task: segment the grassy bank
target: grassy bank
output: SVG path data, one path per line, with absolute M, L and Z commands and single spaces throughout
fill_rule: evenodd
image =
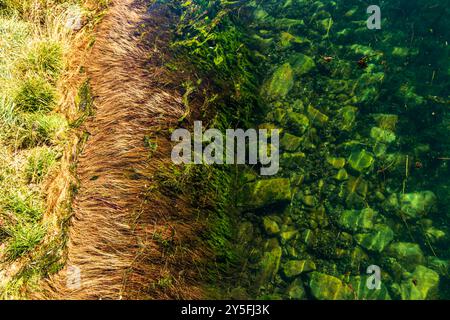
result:
M 82 137 L 76 127 L 87 111 L 85 107 L 89 105 L 83 72 L 73 54 L 89 46 L 89 33 L 107 1 L 8 0 L 0 2 L 0 220 L 0 293 L 3 298 L 20 298 L 26 295 L 26 288 L 42 277 L 59 269 L 64 240 L 64 221 L 70 213 L 70 198 L 73 192 L 75 183 L 73 171 L 78 145 Z

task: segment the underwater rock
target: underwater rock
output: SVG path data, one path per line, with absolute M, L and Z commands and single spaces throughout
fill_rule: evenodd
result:
M 299 53 L 297 53 L 289 58 L 289 62 L 292 67 L 294 75 L 297 77 L 299 77 L 310 72 L 310 71 L 316 67 L 314 60 L 310 57 L 306 55 Z
M 312 43 L 308 39 L 293 35 L 291 33 L 283 31 L 280 35 L 280 46 L 286 48 L 291 47 L 293 43 L 294 44 L 305 45 L 309 45 Z
M 435 195 L 432 191 L 423 191 L 421 192 L 416 192 L 412 193 L 404 194 L 400 196 L 400 206 L 401 212 L 407 215 L 407 217 L 415 219 L 427 215 L 436 205 L 437 199 Z
M 285 63 L 277 69 L 273 74 L 270 79 L 268 79 L 262 88 L 262 95 L 266 96 L 270 100 L 274 100 L 278 99 L 283 98 L 287 95 L 292 88 L 294 83 L 294 73 L 292 68 L 289 63 Z
M 381 129 L 389 130 L 393 132 L 395 131 L 398 120 L 398 116 L 393 114 L 374 114 L 373 117 L 377 124 Z
M 382 252 L 388 244 L 392 241 L 394 237 L 394 233 L 391 228 L 385 225 L 379 224 L 374 226 L 373 230 L 369 233 L 355 235 L 355 239 L 358 244 L 369 251 Z
M 385 73 L 380 72 L 376 73 L 370 73 L 372 74 L 367 73 L 363 74 L 356 82 L 353 88 L 353 99 L 354 103 L 364 104 L 371 103 L 377 100 L 379 95 L 379 88 L 384 79 Z
M 266 216 L 264 217 L 263 218 L 263 225 L 265 232 L 269 235 L 275 235 L 279 233 L 280 231 L 279 225 L 278 224 L 272 217 Z
M 282 149 L 291 152 L 298 150 L 302 143 L 304 139 L 300 137 L 287 133 L 286 132 L 280 140 L 280 145 Z
M 379 289 L 369 289 L 367 284 L 368 276 L 356 276 L 354 277 L 350 277 L 350 281 L 349 281 L 355 300 L 392 300 L 386 287 L 382 282 Z
M 334 168 L 336 169 L 340 169 L 344 167 L 346 163 L 346 159 L 345 158 L 327 157 L 326 161 Z
M 305 132 L 308 128 L 310 123 L 309 118 L 304 115 L 300 113 L 289 111 L 284 118 L 283 124 L 294 133 L 301 135 L 305 133 Z
M 370 208 L 366 208 L 362 210 L 347 210 L 343 212 L 339 220 L 339 224 L 343 227 L 354 232 L 363 231 L 368 231 L 374 228 L 374 221 L 378 214 L 376 211 Z
M 371 130 L 370 134 L 371 138 L 378 142 L 389 144 L 395 141 L 396 140 L 396 136 L 395 135 L 392 131 L 385 129 L 384 129 L 377 127 L 373 127 Z
M 350 156 L 348 160 L 348 161 L 350 165 L 353 169 L 362 173 L 368 172 L 371 169 L 374 162 L 374 158 L 372 154 L 363 149 L 364 150 L 357 151 L 353 151 Z
M 280 236 L 281 243 L 284 244 L 295 238 L 296 238 L 299 233 L 297 230 L 288 230 L 290 231 L 285 231 L 281 232 L 279 236 Z
M 434 271 L 421 265 L 419 265 L 409 277 L 401 283 L 400 287 L 401 295 L 402 300 L 418 300 L 435 299 L 438 290 L 439 282 L 439 275 Z
M 297 152 L 293 153 L 283 153 L 281 156 L 280 163 L 282 168 L 286 168 L 292 170 L 301 168 L 304 164 L 304 160 L 306 156 L 303 152 Z
M 353 126 L 354 126 L 358 109 L 356 107 L 352 106 L 345 106 L 338 111 L 338 119 L 340 122 L 340 129 L 345 131 L 349 131 L 352 130 Z
M 241 206 L 254 209 L 281 202 L 287 202 L 291 200 L 291 195 L 289 179 L 281 178 L 276 178 L 274 179 L 270 179 L 260 180 L 254 183 L 250 183 L 245 185 L 242 194 L 241 203 L 240 201 Z
M 336 175 L 335 174 L 334 179 L 338 180 L 339 181 L 344 181 L 348 179 L 349 177 L 349 176 L 346 170 L 344 169 L 340 169 Z
M 307 109 L 307 112 L 309 120 L 316 125 L 320 127 L 321 127 L 325 126 L 329 119 L 329 117 L 321 112 L 310 105 L 309 105 Z
M 403 84 L 399 89 L 397 93 L 396 94 L 397 97 L 403 101 L 403 103 L 407 105 L 412 107 L 416 107 L 421 105 L 425 103 L 426 99 L 416 93 L 414 87 L 408 84 Z
M 351 289 L 347 286 L 345 286 L 341 280 L 335 277 L 322 273 L 314 271 L 310 276 L 309 286 L 312 294 L 316 299 L 321 300 L 343 300 L 348 299 L 352 297 L 352 293 Z
M 286 294 L 289 300 L 301 300 L 306 298 L 306 293 L 302 282 L 300 278 L 297 278 L 290 284 L 286 291 Z
M 446 233 L 442 230 L 438 229 L 434 227 L 430 227 L 425 230 L 425 234 L 428 239 L 429 239 L 431 243 L 435 244 L 436 243 L 444 243 L 447 239 Z
M 297 276 L 303 273 L 312 271 L 316 270 L 316 266 L 314 262 L 311 260 L 290 260 L 283 265 L 283 271 L 284 275 L 288 278 L 292 278 Z
M 444 276 L 448 275 L 450 271 L 450 265 L 449 261 L 439 259 L 439 258 L 432 256 L 428 257 L 427 258 L 427 267 L 428 267 L 437 272 L 439 275 Z
M 414 269 L 418 265 L 423 264 L 425 259 L 422 251 L 419 245 L 414 243 L 402 242 L 398 242 L 390 244 L 386 250 L 386 254 L 393 257 L 406 269 L 410 271 Z
M 268 282 L 272 281 L 279 270 L 282 253 L 282 248 L 280 247 L 276 238 L 267 241 L 265 246 L 266 248 L 263 254 L 263 256 L 259 264 L 259 274 L 257 278 L 257 283 L 258 287 L 262 286 Z

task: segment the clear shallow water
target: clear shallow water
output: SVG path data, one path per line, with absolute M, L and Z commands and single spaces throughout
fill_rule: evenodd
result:
M 247 38 L 244 43 L 252 50 L 254 61 L 262 71 L 260 90 L 261 108 L 255 115 L 255 126 L 283 129 L 281 140 L 281 169 L 277 177 L 265 178 L 257 176 L 257 172 L 246 168 L 242 173 L 242 197 L 240 204 L 243 219 L 239 232 L 240 251 L 247 253 L 242 274 L 231 294 L 239 298 L 247 293 L 256 298 L 287 299 L 448 299 L 449 261 L 449 145 L 449 87 L 450 71 L 448 39 L 449 9 L 444 1 L 383 1 L 381 5 L 381 30 L 369 30 L 366 24 L 368 3 L 359 1 L 301 1 L 289 0 L 251 2 L 247 13 L 235 13 L 235 21 L 244 22 Z M 373 264 L 381 271 L 381 290 L 372 290 L 367 287 L 367 268 Z

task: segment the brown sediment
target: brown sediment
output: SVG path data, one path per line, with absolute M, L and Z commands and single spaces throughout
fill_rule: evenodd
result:
M 208 255 L 207 250 L 195 244 L 202 225 L 196 222 L 188 206 L 182 201 L 160 193 L 157 188 L 156 173 L 170 164 L 170 142 L 167 129 L 176 125 L 185 112 L 181 93 L 172 86 L 165 86 L 166 76 L 158 64 L 167 51 L 170 36 L 169 23 L 170 17 L 164 9 L 155 7 L 148 11 L 145 5 L 135 0 L 112 0 L 107 14 L 95 33 L 96 41 L 85 67 L 94 97 L 95 115 L 86 122 L 86 130 L 90 136 L 78 160 L 77 169 L 79 188 L 73 202 L 73 215 L 70 221 L 66 268 L 49 279 L 37 297 L 51 299 L 182 299 L 200 298 L 204 294 L 201 288 L 198 264 Z M 159 242 L 159 238 L 168 239 L 176 245 L 167 253 Z M 152 153 L 145 144 L 146 136 L 157 143 L 157 149 Z M 73 270 L 80 270 L 80 283 L 76 278 Z M 143 34 L 147 34 L 147 42 L 143 42 Z

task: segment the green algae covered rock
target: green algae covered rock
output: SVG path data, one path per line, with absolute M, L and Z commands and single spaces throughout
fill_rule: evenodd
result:
M 292 131 L 297 134 L 302 135 L 308 128 L 310 123 L 309 118 L 302 114 L 295 112 L 291 111 L 286 113 L 283 124 Z
M 374 210 L 370 208 L 366 208 L 362 210 L 347 210 L 343 212 L 339 220 L 339 224 L 343 227 L 354 232 L 361 231 L 366 231 L 370 230 L 374 228 L 374 221 L 378 213 Z
M 347 286 L 339 279 L 335 277 L 322 273 L 314 271 L 310 276 L 309 286 L 311 290 L 311 294 L 317 299 L 322 300 L 344 300 L 352 298 L 352 293 L 351 288 Z
M 348 179 L 349 177 L 349 176 L 346 170 L 344 169 L 340 169 L 334 177 L 334 179 L 338 180 L 339 181 L 343 181 Z
M 379 224 L 374 226 L 373 230 L 369 233 L 359 234 L 355 235 L 355 239 L 358 244 L 369 251 L 382 252 L 388 244 L 392 241 L 394 237 L 394 233 L 391 228 L 385 225 Z
M 349 131 L 353 129 L 355 122 L 358 109 L 356 107 L 352 106 L 345 106 L 339 110 L 338 113 L 338 119 L 340 122 L 340 129 L 345 131 Z
M 336 169 L 340 169 L 344 167 L 346 163 L 346 159 L 344 158 L 331 157 L 327 157 L 327 163 L 329 163 L 332 167 Z
M 438 290 L 439 282 L 439 275 L 434 271 L 419 264 L 415 269 L 413 273 L 405 280 L 401 283 L 400 287 L 401 297 L 404 300 L 416 300 L 435 299 Z
M 259 274 L 257 280 L 257 285 L 262 286 L 267 283 L 273 280 L 275 276 L 279 270 L 282 253 L 282 249 L 279 245 L 277 239 L 269 239 L 266 244 L 266 248 L 264 252 L 261 260 L 259 264 Z
M 373 127 L 371 130 L 370 134 L 371 138 L 378 142 L 389 144 L 395 141 L 396 140 L 396 136 L 395 135 L 392 131 L 385 129 L 384 129 L 377 127 Z
M 292 65 L 293 71 L 295 76 L 301 76 L 309 72 L 316 67 L 314 60 L 310 57 L 306 55 L 299 53 L 298 53 L 294 55 L 289 59 L 289 63 Z
M 400 206 L 401 212 L 408 216 L 410 218 L 418 218 L 426 215 L 435 207 L 437 199 L 435 195 L 432 191 L 421 191 L 423 192 L 418 192 L 400 195 Z
M 297 276 L 303 273 L 312 271 L 316 270 L 316 266 L 314 262 L 311 260 L 290 260 L 283 265 L 283 271 L 284 275 L 288 278 L 292 278 Z
M 368 276 L 357 276 L 353 277 L 350 277 L 350 281 L 349 281 L 355 300 L 391 300 L 391 297 L 385 285 L 381 282 L 379 289 L 369 289 L 368 281 L 370 281 Z
M 386 253 L 390 256 L 394 257 L 404 268 L 411 271 L 418 265 L 423 264 L 425 260 L 423 253 L 419 245 L 415 243 L 401 242 L 392 243 L 386 250 Z
M 278 223 L 271 217 L 266 216 L 264 217 L 263 218 L 263 225 L 264 229 L 268 235 L 275 235 L 279 233 L 280 231 L 280 229 Z
M 289 92 L 292 88 L 294 83 L 294 73 L 292 68 L 289 63 L 284 63 L 286 64 L 281 65 L 266 82 L 263 86 L 262 94 L 266 96 L 270 100 L 275 100 L 280 98 L 284 98 Z
M 247 184 L 244 186 L 241 199 L 240 201 L 240 205 L 247 208 L 260 208 L 269 205 L 277 203 L 286 201 L 290 201 L 291 195 L 289 179 L 281 178 L 277 178 L 271 179 L 260 180 L 256 182 Z
M 280 145 L 282 149 L 291 152 L 298 150 L 301 145 L 303 141 L 303 138 L 287 133 L 286 132 L 280 140 Z
M 367 172 L 370 170 L 374 162 L 374 158 L 373 155 L 365 150 L 359 150 L 361 151 L 356 151 L 352 152 L 348 160 L 348 161 L 350 165 L 353 169 L 362 173 Z
M 308 105 L 307 111 L 308 117 L 311 122 L 320 127 L 322 127 L 326 125 L 329 119 L 329 117 L 310 105 L 309 107 Z
M 306 298 L 306 293 L 302 282 L 301 279 L 297 278 L 290 284 L 286 291 L 287 298 L 291 300 L 301 300 Z

